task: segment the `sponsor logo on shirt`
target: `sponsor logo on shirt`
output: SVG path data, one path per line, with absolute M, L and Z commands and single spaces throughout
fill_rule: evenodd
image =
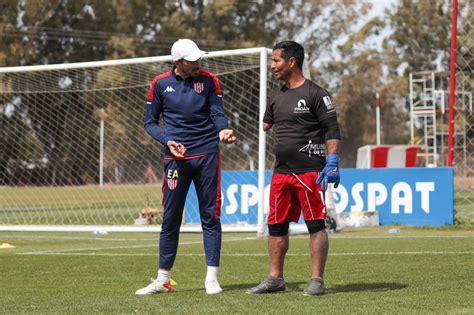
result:
M 306 100 L 304 99 L 300 99 L 297 104 L 298 105 L 294 108 L 294 112 L 295 114 L 304 113 L 308 113 L 310 110 L 306 103 Z
M 163 93 L 169 92 L 167 93 L 174 92 L 175 92 L 175 89 L 171 86 L 167 86 Z
M 329 96 L 325 96 L 324 95 L 323 100 L 328 111 L 329 110 L 334 109 L 334 107 L 331 100 Z
M 304 146 L 299 149 L 299 152 L 308 153 L 308 157 L 314 156 L 323 157 L 325 156 L 326 146 L 325 144 L 316 143 L 312 143 L 312 140 L 308 140 L 308 144 Z
M 202 82 L 197 82 L 193 84 L 193 88 L 196 93 L 201 94 L 204 90 L 204 83 Z

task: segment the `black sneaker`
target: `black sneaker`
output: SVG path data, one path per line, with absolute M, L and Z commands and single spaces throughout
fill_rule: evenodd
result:
M 283 278 L 277 278 L 270 276 L 257 286 L 249 289 L 245 292 L 251 294 L 257 294 L 272 293 L 280 291 L 284 291 L 286 288 L 285 282 Z
M 317 279 L 311 279 L 311 280 L 308 287 L 304 290 L 303 295 L 306 296 L 320 295 L 324 294 L 325 290 L 324 281 L 321 279 L 315 278 Z

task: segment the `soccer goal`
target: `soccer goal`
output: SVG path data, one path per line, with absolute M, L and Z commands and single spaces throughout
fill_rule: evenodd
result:
M 170 56 L 65 64 L 0 68 L 0 118 L 1 122 L 0 185 L 0 230 L 109 231 L 159 231 L 162 208 L 161 204 L 162 148 L 143 129 L 145 99 L 153 78 L 171 68 Z M 269 73 L 271 51 L 267 47 L 210 52 L 202 59 L 202 68 L 217 74 L 224 97 L 224 110 L 239 139 L 235 145 L 221 145 L 222 170 L 231 181 L 244 183 L 256 173 L 257 196 L 246 192 L 251 202 L 245 210 L 246 219 L 231 222 L 226 215 L 221 218 L 225 231 L 256 231 L 263 228 L 265 169 L 272 169 L 274 158 L 271 147 L 266 145 L 272 137 L 263 133 L 261 123 L 266 104 L 267 92 L 278 84 Z M 183 230 L 201 230 L 192 223 L 199 222 L 198 213 L 187 208 L 194 205 L 187 203 Z M 226 195 L 224 191 L 224 208 L 235 214 L 239 212 L 225 207 Z

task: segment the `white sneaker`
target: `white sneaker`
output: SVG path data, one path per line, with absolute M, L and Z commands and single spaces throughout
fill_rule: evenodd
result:
M 171 293 L 172 289 L 170 282 L 164 282 L 156 280 L 152 278 L 151 279 L 151 284 L 141 289 L 137 290 L 135 294 L 138 295 L 149 295 L 158 293 L 162 292 L 166 292 Z
M 206 280 L 205 283 L 206 293 L 209 294 L 219 294 L 223 292 L 223 290 L 220 286 L 217 280 Z

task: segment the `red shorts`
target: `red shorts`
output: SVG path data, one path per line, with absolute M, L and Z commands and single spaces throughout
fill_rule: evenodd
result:
M 274 173 L 272 177 L 269 200 L 270 204 L 270 211 L 268 217 L 268 224 L 275 224 L 293 221 L 298 223 L 300 216 L 302 210 L 304 221 L 318 220 L 326 218 L 326 212 L 324 192 L 321 189 L 320 185 L 315 184 L 318 176 L 319 172 L 306 172 L 308 173 L 291 174 Z

